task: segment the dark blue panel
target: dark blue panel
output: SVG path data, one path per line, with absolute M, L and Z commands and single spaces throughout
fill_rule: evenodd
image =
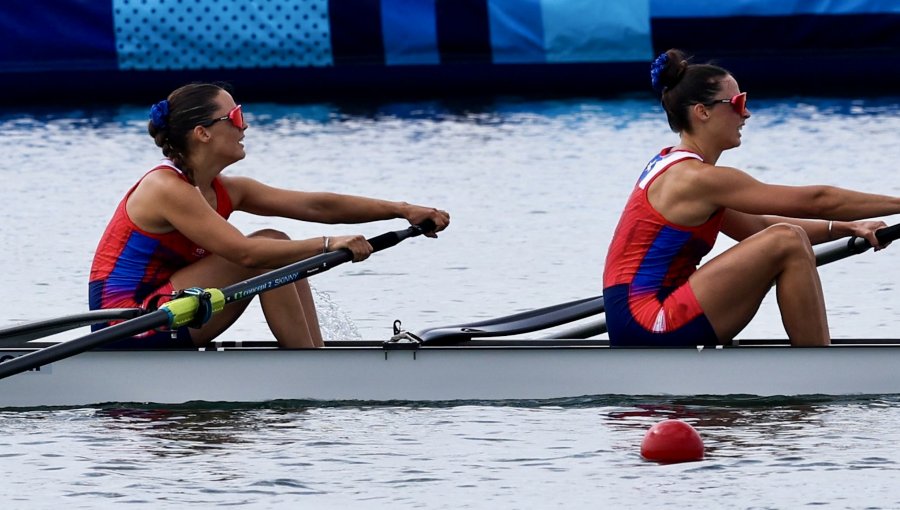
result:
M 872 14 L 817 16 L 810 15 L 703 19 L 671 18 L 651 20 L 654 50 L 658 53 L 672 47 L 682 48 L 701 62 L 712 59 L 733 73 L 744 90 L 774 94 L 837 94 L 860 93 L 868 95 L 881 93 L 896 94 L 895 84 L 900 80 L 900 14 Z
M 442 63 L 487 63 L 492 62 L 492 57 L 487 0 L 437 0 L 436 7 L 438 43 Z
M 56 0 L 5 1 L 0 13 L 0 68 L 4 71 L 20 71 L 110 69 L 116 68 L 117 62 L 115 50 L 112 9 L 111 1 L 105 0 L 71 0 L 63 2 Z
M 381 0 L 382 18 L 382 27 L 384 38 L 386 61 L 388 65 L 440 64 L 440 60 L 437 45 L 435 9 L 435 0 Z
M 712 18 L 655 18 L 651 20 L 653 43 L 656 54 L 674 46 L 697 54 L 714 55 L 750 55 L 762 57 L 768 54 L 780 55 L 809 53 L 816 54 L 832 51 L 848 52 L 863 51 L 867 53 L 887 51 L 896 54 L 900 49 L 900 14 L 881 13 L 877 14 L 835 15 L 751 16 Z
M 900 6 L 896 0 L 804 0 L 800 1 L 770 0 L 732 0 L 716 2 L 708 0 L 650 0 L 650 7 L 653 18 L 718 18 L 738 16 L 779 16 L 808 14 L 815 15 L 877 14 L 884 13 L 900 13 Z
M 331 39 L 333 60 L 336 65 L 345 64 L 385 64 L 381 17 L 380 0 L 329 0 L 328 4 L 331 29 Z
M 545 45 L 544 22 L 542 15 L 542 5 L 539 0 L 491 0 L 489 7 L 491 43 L 494 63 L 542 63 L 546 61 L 545 52 Z

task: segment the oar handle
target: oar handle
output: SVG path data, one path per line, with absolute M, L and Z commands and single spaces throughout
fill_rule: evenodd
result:
M 877 230 L 875 234 L 880 243 L 884 244 L 898 239 L 900 236 L 900 224 L 896 224 Z
M 852 237 L 848 241 L 839 240 L 819 246 L 815 249 L 817 265 L 820 266 L 858 254 L 862 253 L 873 247 L 866 238 Z M 874 233 L 882 245 L 900 238 L 900 224 L 895 224 L 878 230 Z
M 412 225 L 406 229 L 392 232 L 388 232 L 374 237 L 367 240 L 373 248 L 373 252 L 377 252 L 396 245 L 401 241 L 407 238 L 429 233 L 435 230 L 436 226 L 432 220 L 428 219 L 417 225 Z

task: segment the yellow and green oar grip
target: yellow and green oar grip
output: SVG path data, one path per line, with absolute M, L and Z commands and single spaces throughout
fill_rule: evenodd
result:
M 201 289 L 197 288 L 190 288 L 180 292 L 176 298 L 160 306 L 160 309 L 165 309 L 169 316 L 169 328 L 173 329 L 189 325 L 193 327 L 198 327 L 205 323 L 214 314 L 222 310 L 225 304 L 225 295 L 220 289 L 214 288 Z

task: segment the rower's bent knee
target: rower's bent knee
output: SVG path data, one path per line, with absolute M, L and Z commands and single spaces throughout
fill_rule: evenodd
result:
M 814 255 L 809 238 L 805 230 L 801 227 L 795 225 L 784 223 L 778 223 L 767 228 L 764 232 L 773 247 L 770 253 L 780 258 L 789 258 L 804 257 L 814 261 Z
M 290 240 L 290 237 L 285 233 L 278 230 L 266 228 L 252 233 L 247 237 L 262 237 L 281 240 Z

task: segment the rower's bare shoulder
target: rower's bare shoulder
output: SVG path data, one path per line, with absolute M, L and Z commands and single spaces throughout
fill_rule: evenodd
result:
M 151 222 L 159 222 L 158 218 L 165 216 L 164 211 L 175 208 L 190 207 L 204 200 L 198 189 L 173 172 L 165 171 L 157 171 L 150 173 L 144 177 L 129 197 L 127 205 L 129 214 L 149 217 Z
M 165 217 L 165 211 L 172 209 L 172 204 L 182 197 L 190 197 L 193 188 L 186 182 L 171 172 L 157 171 L 148 174 L 140 181 L 128 198 L 126 204 L 126 211 L 130 219 L 140 228 L 146 231 L 156 233 L 163 233 L 171 231 L 172 227 Z
M 733 190 L 737 187 L 749 186 L 760 183 L 744 171 L 733 167 L 712 165 L 701 161 L 689 162 L 681 172 L 684 184 L 702 190 Z
M 241 209 L 247 199 L 255 195 L 266 194 L 268 187 L 259 181 L 249 177 L 243 176 L 231 176 L 219 175 L 218 178 L 229 195 L 235 209 Z
M 192 186 L 173 171 L 154 171 L 149 173 L 143 177 L 135 189 L 134 194 L 155 196 L 162 195 L 173 192 L 177 192 L 193 188 Z
M 664 183 L 665 187 L 682 192 L 694 193 L 699 190 L 698 186 L 703 184 L 709 177 L 709 171 L 713 166 L 698 160 L 684 160 L 677 163 L 661 176 L 660 182 Z

